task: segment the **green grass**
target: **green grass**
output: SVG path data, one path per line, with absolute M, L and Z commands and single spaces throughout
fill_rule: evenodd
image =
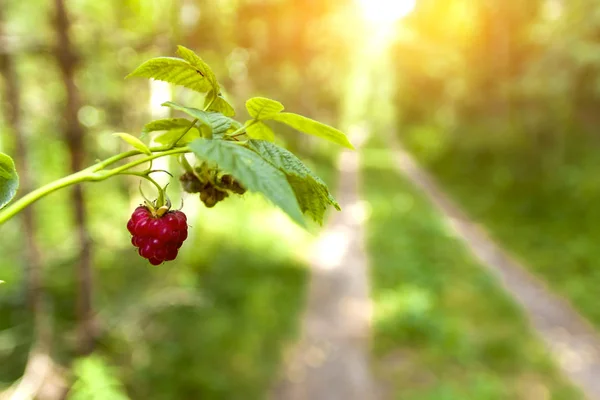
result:
M 567 298 L 594 324 L 600 328 L 600 309 L 597 295 L 600 284 L 600 247 L 597 242 L 600 237 L 600 189 L 598 153 L 600 141 L 596 135 L 587 135 L 570 132 L 568 138 L 550 140 L 544 145 L 530 146 L 504 131 L 501 140 L 493 140 L 493 136 L 463 131 L 460 138 L 448 138 L 440 130 L 404 129 L 410 133 L 404 137 L 404 141 L 425 166 L 431 170 L 444 187 L 473 218 L 485 224 L 497 240 L 523 260 L 530 269 L 548 282 L 553 289 Z M 435 147 L 422 142 L 426 131 L 427 143 L 438 143 Z
M 394 169 L 390 151 L 372 145 L 364 151 L 362 166 L 364 195 L 370 206 L 370 216 L 367 223 L 367 246 L 370 256 L 374 318 L 373 345 L 378 376 L 390 390 L 390 397 L 404 400 L 523 399 L 546 398 L 572 400 L 581 398 L 580 394 L 560 376 L 541 342 L 534 337 L 520 309 L 500 287 L 496 279 L 475 262 L 442 221 L 440 214 L 403 178 Z

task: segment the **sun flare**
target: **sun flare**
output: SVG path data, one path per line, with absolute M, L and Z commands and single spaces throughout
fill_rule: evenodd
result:
M 411 13 L 414 9 L 416 4 L 416 0 L 357 0 L 362 12 L 364 18 L 369 22 L 376 25 L 390 25 Z

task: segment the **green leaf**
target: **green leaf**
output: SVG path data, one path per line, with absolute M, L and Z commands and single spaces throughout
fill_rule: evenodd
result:
M 166 119 L 161 119 L 150 122 L 144 126 L 142 136 L 145 136 L 150 133 L 158 131 L 163 131 L 163 133 L 159 134 L 154 137 L 154 141 L 160 144 L 171 144 L 181 136 L 185 130 L 189 128 L 192 122 L 190 120 L 183 118 L 168 118 Z M 187 132 L 178 142 L 178 144 L 186 144 L 200 137 L 200 131 L 195 127 Z M 210 129 L 207 125 L 202 125 L 203 128 Z
M 129 144 L 136 149 L 148 155 L 151 155 L 152 153 L 148 147 L 139 139 L 138 138 L 127 133 L 119 132 L 121 133 L 115 133 L 112 135 L 120 138 L 124 141 Z
M 210 122 L 210 126 L 212 127 L 213 135 L 221 136 L 228 132 L 232 130 L 236 130 L 242 127 L 241 123 L 220 113 L 212 111 L 208 113 L 208 119 Z
M 16 194 L 19 184 L 19 179 L 13 159 L 9 156 L 3 153 L 0 153 L 0 208 L 1 208 L 11 201 Z
M 154 137 L 154 141 L 159 144 L 165 144 L 163 145 L 171 144 L 180 137 L 187 128 L 188 127 L 182 128 L 176 128 L 168 131 L 164 133 L 158 135 Z M 178 142 L 178 144 L 183 145 L 191 142 L 201 137 L 200 131 L 196 128 L 191 128 Z M 208 127 L 204 126 L 202 127 L 206 129 L 210 129 Z
M 287 175 L 288 182 L 294 191 L 302 212 L 310 216 L 316 222 L 320 225 L 323 225 L 324 215 L 329 205 L 333 205 L 338 211 L 341 209 L 339 205 L 331 195 L 326 185 L 317 177 L 309 176 L 305 178 L 301 178 L 295 175 Z
M 190 107 L 185 107 L 169 101 L 162 104 L 163 105 L 183 112 L 198 120 L 208 129 L 214 135 L 222 135 L 228 131 L 232 125 L 234 120 L 218 112 L 213 111 L 209 112 Z M 189 121 L 183 128 L 188 128 L 191 122 Z M 175 120 L 182 120 L 180 119 L 172 119 Z M 187 121 L 185 118 L 183 121 Z M 179 122 L 175 123 L 179 125 Z M 181 129 L 181 126 L 177 127 Z
M 235 111 L 232 105 L 227 102 L 221 94 L 215 95 L 216 91 L 212 91 L 207 94 L 205 101 L 204 108 L 208 111 L 212 111 L 219 112 L 226 116 L 231 117 L 235 116 Z
M 207 112 L 207 118 L 214 133 L 224 133 L 230 128 L 232 123 L 232 119 L 218 112 Z
M 216 140 L 197 139 L 189 145 L 192 150 L 200 159 L 215 163 L 222 169 L 232 175 L 251 191 L 259 192 L 284 211 L 295 221 L 305 227 L 305 222 L 294 193 L 284 174 L 253 151 L 232 142 Z
M 268 126 L 262 122 L 256 122 L 249 124 L 251 120 L 246 123 L 248 125 L 246 128 L 246 132 L 249 137 L 253 139 L 257 139 L 270 141 L 274 141 L 275 135 L 272 129 Z
M 355 149 L 344 133 L 334 128 L 311 119 L 294 113 L 278 113 L 268 118 L 285 124 L 304 133 L 323 138 L 350 149 Z
M 238 121 L 233 119 L 230 121 L 232 122 L 232 126 L 230 127 L 229 131 L 234 131 L 239 129 L 243 127 L 244 125 Z
M 284 110 L 284 106 L 279 102 L 271 99 L 260 97 L 255 97 L 250 99 L 246 103 L 246 107 L 250 116 L 258 120 L 264 119 L 268 119 L 276 115 Z
M 185 60 L 192 66 L 209 81 L 213 90 L 218 93 L 220 89 L 218 82 L 214 73 L 207 63 L 202 60 L 198 55 L 191 50 L 183 46 L 178 45 L 177 54 Z
M 220 94 L 219 94 L 214 102 L 209 109 L 210 110 L 219 112 L 229 117 L 231 117 L 235 116 L 235 111 L 232 105 Z
M 206 78 L 206 72 L 192 65 L 185 60 L 172 57 L 157 57 L 149 60 L 143 63 L 126 77 L 143 77 L 163 81 L 188 88 L 198 92 L 204 93 L 209 91 L 213 88 L 213 84 L 210 80 Z
M 237 131 L 243 127 L 244 125 L 238 121 L 234 119 L 231 119 L 231 127 L 228 129 L 226 133 L 229 134 L 230 134 Z
M 286 174 L 287 179 L 295 193 L 302 212 L 306 213 L 318 223 L 322 225 L 324 213 L 329 205 L 331 205 L 340 211 L 340 206 L 330 193 L 327 185 L 293 154 L 287 150 L 272 143 L 260 140 L 249 140 L 248 147 L 257 153 L 268 162 Z
M 176 103 L 169 101 L 166 102 L 161 105 L 164 106 L 169 107 L 176 110 L 181 111 L 191 116 L 195 119 L 197 119 L 203 124 L 209 127 L 212 126 L 209 119 L 208 112 L 201 110 L 195 108 L 182 106 Z
M 145 125 L 142 130 L 142 134 L 145 135 L 152 132 L 159 131 L 166 131 L 174 129 L 182 128 L 186 128 L 190 126 L 191 122 L 190 120 L 183 118 L 167 118 L 153 121 Z

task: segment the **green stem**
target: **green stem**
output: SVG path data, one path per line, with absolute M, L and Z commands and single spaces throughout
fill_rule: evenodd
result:
M 87 181 L 93 180 L 94 174 L 87 170 L 83 170 L 52 182 L 29 193 L 0 211 L 0 225 L 7 221 L 30 204 L 51 193 L 65 187 Z
M 180 165 L 183 167 L 185 171 L 190 173 L 194 173 L 194 169 L 189 163 L 185 156 L 186 155 L 181 155 L 179 158 Z
M 201 130 L 202 137 L 206 139 L 213 139 L 212 126 L 206 133 L 206 129 L 203 133 Z M 215 94 L 215 95 L 211 100 L 203 109 L 204 112 L 208 111 L 208 110 L 218 97 L 218 94 Z
M 131 157 L 136 155 L 143 154 L 141 151 L 135 150 L 132 150 L 118 154 L 91 166 L 86 169 L 95 172 L 99 171 L 123 159 Z M 175 146 L 161 146 L 159 147 L 151 147 L 150 150 L 153 153 L 169 150 Z
M 169 150 L 159 153 L 150 155 L 134 161 L 128 163 L 116 168 L 108 170 L 103 174 L 102 173 L 103 178 L 99 180 L 103 180 L 109 177 L 123 172 L 129 169 L 147 162 L 164 156 L 178 154 L 187 153 L 191 151 L 188 147 L 180 147 L 173 149 Z
M 194 119 L 189 127 L 173 142 L 172 146 L 175 146 L 191 129 L 195 126 L 198 121 L 198 119 Z M 214 95 L 216 96 L 207 104 L 207 106 L 202 110 L 207 111 L 214 102 L 218 96 Z M 212 139 L 212 130 L 208 135 L 207 139 Z
M 191 124 L 173 143 L 171 147 L 174 147 L 195 125 L 198 121 L 198 119 L 194 119 Z
M 150 148 L 153 154 L 109 170 L 104 170 L 109 166 L 114 164 L 126 158 L 142 154 L 142 152 L 135 150 L 124 152 L 108 158 L 93 165 L 85 169 L 52 182 L 37 189 L 29 193 L 0 211 L 0 225 L 34 202 L 60 189 L 73 185 L 88 181 L 102 181 L 116 175 L 123 174 L 143 175 L 142 173 L 128 172 L 129 169 L 160 157 L 177 154 L 184 154 L 192 151 L 187 147 L 178 147 L 177 144 L 197 123 L 199 119 L 194 119 L 190 125 L 180 136 L 177 140 L 170 145 L 158 147 Z M 154 183 L 161 192 L 162 188 L 151 178 L 146 175 L 144 177 Z M 216 99 L 216 97 L 204 108 L 208 109 Z M 243 127 L 234 133 L 242 132 L 246 127 Z
M 228 135 L 228 138 L 236 138 L 240 136 L 244 135 L 247 133 L 244 131 L 242 132 L 238 132 L 240 133 Z
M 216 93 L 215 95 L 203 110 L 206 111 L 209 109 L 216 100 L 218 96 Z
M 108 166 L 113 164 L 125 158 L 140 154 L 141 152 L 137 150 L 132 150 L 122 153 L 118 154 L 107 159 L 99 162 L 88 168 L 96 171 L 102 170 Z M 160 151 L 159 149 L 154 151 Z
M 235 131 L 230 134 L 226 135 L 226 138 L 233 138 L 246 134 L 246 132 L 245 132 L 248 127 L 257 123 L 259 121 L 255 119 L 251 121 L 248 124 L 241 127 Z
M 158 148 L 151 148 L 155 153 L 113 169 L 102 171 L 105 167 L 125 158 L 141 154 L 143 154 L 136 150 L 126 152 L 116 155 L 80 171 L 57 180 L 43 186 L 29 193 L 0 211 L 0 225 L 34 202 L 60 189 L 73 185 L 88 181 L 102 181 L 119 174 L 122 174 L 129 169 L 154 159 L 169 155 L 187 153 L 191 151 L 188 147 L 179 147 L 165 151 L 163 146 Z

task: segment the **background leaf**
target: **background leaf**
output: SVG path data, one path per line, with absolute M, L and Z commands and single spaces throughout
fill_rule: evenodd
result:
M 218 112 L 207 112 L 207 118 L 210 124 L 212 131 L 214 135 L 221 135 L 225 133 L 230 129 L 233 124 L 234 120 Z
M 144 144 L 141 140 L 136 137 L 129 134 L 127 133 L 122 132 L 118 133 L 114 133 L 113 135 L 120 138 L 124 141 L 132 146 L 136 149 L 148 155 L 151 155 L 152 153 L 145 143 Z
M 262 122 L 256 122 L 247 126 L 246 131 L 247 135 L 253 139 L 256 139 L 270 141 L 274 141 L 275 135 L 272 129 L 268 126 Z
M 286 175 L 287 179 L 295 194 L 298 202 L 303 213 L 307 214 L 316 222 L 321 226 L 323 223 L 324 215 L 329 205 L 333 205 L 339 212 L 341 208 L 332 196 L 331 196 L 327 187 L 321 180 L 311 175 L 301 178 L 295 175 Z
M 279 113 L 271 116 L 268 118 L 285 124 L 304 133 L 305 133 L 325 139 L 350 149 L 355 149 L 344 133 L 332 127 L 306 117 L 292 113 Z
M 232 119 L 232 124 L 227 133 L 232 133 L 240 129 L 244 126 L 243 124 L 236 120 Z
M 211 91 L 206 97 L 204 107 L 208 111 L 214 111 L 219 112 L 226 116 L 231 117 L 235 116 L 235 111 L 232 105 L 228 103 L 225 99 L 221 94 L 215 95 L 215 91 Z M 212 101 L 215 96 L 217 97 Z
M 202 126 L 197 129 L 193 136 L 200 131 L 209 130 L 214 135 L 222 135 L 228 131 L 234 123 L 234 120 L 218 112 L 209 112 L 189 107 L 182 106 L 170 101 L 163 103 L 163 105 L 183 112 L 201 121 Z M 143 130 L 161 128 L 166 128 L 170 131 L 168 135 L 164 135 L 158 136 L 164 141 L 167 136 L 176 139 L 177 135 L 181 133 L 190 126 L 191 121 L 180 118 L 167 119 L 154 121 L 146 126 Z M 186 134 L 186 137 L 192 137 L 190 135 Z M 177 134 L 172 133 L 177 131 Z
M 250 116 L 257 120 L 266 119 L 275 115 L 279 113 L 284 110 L 284 106 L 280 102 L 270 99 L 262 97 L 256 97 L 249 99 L 246 103 L 246 107 Z
M 172 144 L 176 139 L 180 137 L 183 132 L 188 128 L 186 127 L 179 127 L 157 135 L 153 140 L 159 144 Z M 191 128 L 178 142 L 178 144 L 181 145 L 189 143 L 196 139 L 200 138 L 201 136 L 200 130 L 196 128 Z M 210 128 L 204 125 L 201 127 L 204 129 L 208 129 Z
M 179 128 L 186 128 L 190 126 L 191 122 L 190 120 L 183 118 L 167 118 L 153 121 L 145 125 L 142 131 L 143 135 L 156 131 L 166 131 Z
M 210 128 L 211 124 L 209 117 L 209 113 L 205 111 L 190 107 L 186 107 L 170 101 L 166 102 L 161 105 L 164 106 L 169 107 L 176 110 L 181 111 L 191 116 L 195 119 L 199 119 L 197 120 Z
M 215 163 L 222 169 L 232 175 L 251 191 L 259 192 L 284 211 L 296 222 L 302 226 L 306 225 L 294 193 L 284 174 L 253 151 L 232 142 L 217 140 L 198 139 L 188 145 L 200 159 Z
M 203 77 L 207 79 L 211 86 L 214 91 L 218 93 L 220 89 L 218 82 L 214 73 L 208 64 L 201 59 L 196 53 L 189 49 L 183 46 L 179 45 L 178 47 L 177 54 L 185 60 L 199 72 Z
M 15 167 L 14 162 L 11 157 L 3 153 L 0 153 L 0 208 L 4 207 L 9 202 L 10 202 L 16 193 L 19 185 L 19 179 Z
M 160 57 L 147 60 L 126 77 L 143 77 L 163 81 L 188 88 L 198 92 L 204 93 L 210 91 L 213 87 L 212 82 L 205 77 L 205 72 L 193 66 L 188 62 L 179 58 L 169 57 Z
M 287 150 L 272 143 L 260 140 L 249 140 L 248 147 L 257 153 L 268 162 L 286 174 L 287 179 L 295 193 L 302 212 L 306 213 L 318 223 L 322 225 L 324 213 L 330 204 L 340 211 L 340 206 L 330 193 L 327 185 L 293 154 Z

